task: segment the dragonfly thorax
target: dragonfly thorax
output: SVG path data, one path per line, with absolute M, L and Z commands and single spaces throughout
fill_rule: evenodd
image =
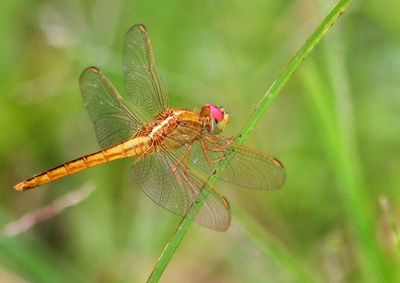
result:
M 198 138 L 203 130 L 201 120 L 198 114 L 191 111 L 180 109 L 168 109 L 157 116 L 155 120 L 142 128 L 134 137 L 144 136 L 145 137 L 150 138 L 153 149 L 156 151 L 167 148 L 173 149 L 178 148 L 186 144 L 189 144 Z

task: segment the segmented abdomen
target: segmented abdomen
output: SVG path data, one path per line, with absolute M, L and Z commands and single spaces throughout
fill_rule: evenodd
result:
M 89 168 L 101 164 L 118 159 L 136 156 L 140 156 L 146 152 L 150 151 L 152 144 L 152 140 L 148 137 L 136 137 L 120 144 L 110 147 L 65 163 L 34 176 L 14 186 L 14 189 L 18 191 L 25 191 L 56 180 Z

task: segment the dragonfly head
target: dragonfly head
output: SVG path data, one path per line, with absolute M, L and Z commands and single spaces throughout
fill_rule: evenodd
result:
M 214 134 L 219 134 L 225 128 L 227 124 L 229 119 L 229 115 L 225 112 L 225 109 L 221 107 L 217 107 L 216 105 L 212 104 L 206 104 L 201 108 L 200 115 L 200 116 L 207 119 L 207 123 L 206 126 L 209 133 Z

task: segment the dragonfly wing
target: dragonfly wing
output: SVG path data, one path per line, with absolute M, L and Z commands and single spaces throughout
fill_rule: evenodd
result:
M 281 162 L 274 157 L 264 154 L 243 146 L 233 145 L 233 138 L 229 138 L 202 133 L 202 140 L 194 142 L 190 153 L 189 162 L 198 170 L 203 172 L 207 175 L 211 175 L 219 163 L 217 162 L 222 160 L 232 153 L 234 154 L 233 159 L 229 165 L 225 168 L 220 177 L 220 180 L 226 182 L 253 189 L 270 190 L 282 188 L 286 178 L 286 172 Z
M 239 185 L 240 186 L 253 189 L 270 190 L 278 189 L 282 187 L 286 178 L 286 172 L 281 162 L 274 157 L 264 154 L 242 146 L 232 146 L 225 149 L 229 152 L 234 154 L 232 162 L 223 172 L 220 179 L 223 181 Z
M 93 123 L 95 130 L 98 142 L 101 148 L 112 146 L 130 138 L 142 125 L 141 119 L 131 111 L 117 91 L 108 79 L 104 76 L 100 70 L 94 67 L 90 67 L 82 72 L 80 79 L 80 87 L 85 106 Z
M 147 34 L 145 26 L 139 24 L 132 27 L 127 33 L 125 37 L 124 49 L 123 66 L 126 92 L 128 97 L 128 102 L 134 109 L 138 107 L 138 111 L 143 111 L 146 116 L 150 119 L 154 118 L 155 116 L 165 110 L 167 106 L 167 98 L 164 85 L 158 74 L 156 67 L 150 40 Z
M 157 204 L 172 212 L 185 217 L 190 207 L 196 199 L 199 193 L 206 183 L 203 179 L 196 175 L 192 172 L 182 167 L 176 156 L 171 152 L 159 152 L 148 156 L 139 162 L 135 162 L 132 168 L 135 180 L 147 195 Z M 231 217 L 228 201 L 211 189 L 211 191 L 196 217 L 195 222 L 205 227 L 220 231 L 224 231 L 229 227 Z

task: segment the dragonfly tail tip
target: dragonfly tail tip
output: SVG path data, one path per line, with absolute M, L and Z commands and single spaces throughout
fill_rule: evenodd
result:
M 19 183 L 12 188 L 16 191 L 24 191 L 29 189 L 30 187 L 31 186 L 27 186 L 25 182 L 20 182 L 22 183 Z

